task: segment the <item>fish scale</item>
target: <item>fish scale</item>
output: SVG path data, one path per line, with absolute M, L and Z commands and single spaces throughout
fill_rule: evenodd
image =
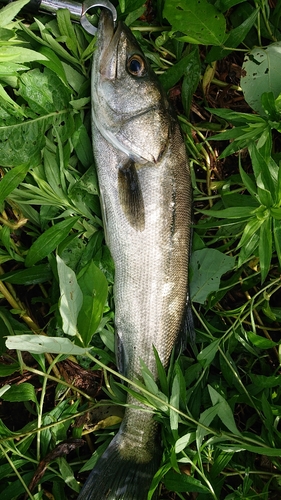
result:
M 153 348 L 155 347 L 163 365 L 167 367 L 171 353 L 183 327 L 188 299 L 188 263 L 190 242 L 191 208 L 190 176 L 184 143 L 177 120 L 165 95 L 134 37 L 128 28 L 121 23 L 114 29 L 111 14 L 103 10 L 100 19 L 92 75 L 92 86 L 93 148 L 98 176 L 106 239 L 115 264 L 115 283 L 114 287 L 117 365 L 120 372 L 130 379 L 141 379 L 141 359 L 157 381 L 157 367 Z M 157 424 L 153 417 L 153 410 L 128 395 L 125 413 L 120 429 L 90 475 L 79 496 L 79 500 L 146 500 L 151 480 L 160 463 L 161 451 Z

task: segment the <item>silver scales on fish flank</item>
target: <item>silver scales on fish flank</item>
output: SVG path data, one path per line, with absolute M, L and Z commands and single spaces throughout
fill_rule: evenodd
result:
M 130 30 L 120 22 L 116 25 L 114 11 L 102 2 L 107 9 L 102 10 L 98 28 L 96 49 L 93 60 L 92 79 L 92 124 L 93 146 L 100 188 L 106 239 L 115 263 L 115 298 L 116 352 L 119 371 L 130 379 L 141 378 L 141 360 L 157 380 L 157 369 L 153 347 L 155 347 L 162 362 L 166 368 L 173 347 L 183 326 L 188 294 L 188 266 L 191 214 L 190 178 L 184 142 L 176 119 L 167 98 Z M 148 491 L 153 475 L 159 466 L 161 454 L 157 425 L 153 417 L 153 410 L 139 403 L 132 396 L 128 395 L 126 411 L 119 431 L 91 473 L 79 496 L 79 500 L 146 500 Z

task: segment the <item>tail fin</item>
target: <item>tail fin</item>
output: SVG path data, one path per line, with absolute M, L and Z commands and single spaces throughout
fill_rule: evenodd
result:
M 138 463 L 131 459 L 124 459 L 121 454 L 122 436 L 119 431 L 106 450 L 90 474 L 77 500 L 147 500 L 147 496 L 152 479 L 158 468 L 160 460 L 160 449 L 150 461 L 146 463 Z

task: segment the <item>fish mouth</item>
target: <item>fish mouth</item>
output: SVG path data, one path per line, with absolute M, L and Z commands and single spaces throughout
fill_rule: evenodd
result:
M 116 77 L 117 67 L 117 60 L 118 44 L 122 30 L 122 24 L 118 21 L 116 28 L 115 26 L 112 13 L 109 9 L 103 9 L 100 14 L 98 30 L 98 47 L 100 50 L 99 58 L 100 60 L 100 73 L 103 78 L 112 80 Z

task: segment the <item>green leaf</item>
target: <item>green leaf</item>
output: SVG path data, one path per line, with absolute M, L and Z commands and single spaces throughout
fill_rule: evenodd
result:
M 257 251 L 259 243 L 259 233 L 254 233 L 245 243 L 241 248 L 238 260 L 237 267 L 241 267 L 243 263 L 247 261 L 250 257 L 255 256 L 257 256 Z
M 76 91 L 74 92 L 80 93 L 81 91 L 81 87 L 83 86 L 85 87 L 86 80 L 84 75 L 80 72 L 76 70 L 70 65 L 62 61 L 62 65 L 67 78 L 68 84 Z
M 278 168 L 277 182 L 276 185 L 276 202 L 278 205 L 279 207 L 281 204 L 281 168 Z
M 54 354 L 77 355 L 85 355 L 91 348 L 83 348 L 76 345 L 72 343 L 69 339 L 65 338 L 55 337 L 49 337 L 42 335 L 27 334 L 25 335 L 16 335 L 7 337 L 6 344 L 7 349 L 13 349 L 21 351 L 25 351 L 36 354 L 40 354 L 49 353 Z
M 224 12 L 231 8 L 232 7 L 237 5 L 240 3 L 244 2 L 246 0 L 217 0 L 216 3 L 217 8 L 222 12 Z
M 60 111 L 55 111 L 44 116 L 5 126 L 0 126 L 0 148 L 1 166 L 16 166 L 29 163 L 30 165 L 32 160 L 37 163 L 40 163 L 41 159 L 41 155 L 40 153 L 45 144 L 45 134 L 48 129 L 63 122 L 69 122 L 69 110 L 64 110 Z
M 68 49 L 77 57 L 79 57 L 79 52 L 78 48 L 77 39 L 70 17 L 70 12 L 68 8 L 63 8 L 58 10 L 56 14 L 57 18 L 58 25 L 61 35 L 65 37 L 65 43 Z
M 28 252 L 26 257 L 25 262 L 26 267 L 30 267 L 40 260 L 44 259 L 46 257 L 68 236 L 69 232 L 73 227 L 79 219 L 79 217 L 70 217 L 54 225 L 39 236 L 31 246 Z
M 229 109 L 222 109 L 206 108 L 209 112 L 224 119 L 228 122 L 232 123 L 239 126 L 243 124 L 246 125 L 251 123 L 256 125 L 257 124 L 262 124 L 267 125 L 267 122 L 261 117 L 257 115 L 248 113 L 243 113 L 235 111 L 233 111 Z
M 162 392 L 166 395 L 168 395 L 168 381 L 167 377 L 166 372 L 163 365 L 161 361 L 158 353 L 155 347 L 153 345 L 153 350 L 155 358 L 157 369 L 157 373 L 159 382 Z
M 28 383 L 22 383 L 20 384 L 11 386 L 9 390 L 2 395 L 2 399 L 6 401 L 14 402 L 31 401 L 32 401 L 37 404 L 37 400 L 34 386 L 32 384 Z
M 255 384 L 261 390 L 265 388 L 279 387 L 281 382 L 281 375 L 276 376 L 274 375 L 270 376 L 260 375 L 251 374 L 251 379 L 254 385 Z
M 264 222 L 262 218 L 254 218 L 249 220 L 249 221 L 246 225 L 243 231 L 243 234 L 237 246 L 237 249 L 245 246 L 250 240 L 254 234 L 258 232 L 263 223 Z M 246 253 L 245 251 L 244 256 L 244 260 L 246 257 L 246 259 L 251 256 L 251 252 Z
M 77 322 L 78 314 L 81 309 L 83 301 L 83 294 L 77 282 L 76 276 L 74 271 L 64 263 L 64 261 L 57 255 L 56 257 L 60 291 L 59 311 L 62 318 L 62 328 L 64 333 L 71 336 L 77 335 Z
M 218 351 L 218 348 L 220 344 L 220 339 L 216 339 L 218 340 L 213 341 L 198 354 L 197 359 L 202 366 L 205 367 L 209 366 L 213 360 Z
M 107 329 L 102 329 L 99 333 L 101 339 L 107 348 L 113 353 L 115 353 L 115 336 L 113 332 Z
M 55 38 L 45 26 L 39 19 L 35 19 L 35 23 L 36 23 L 39 29 L 41 34 L 41 38 L 34 34 L 34 33 L 22 24 L 22 28 L 33 38 L 38 41 L 40 45 L 45 43 L 61 58 L 78 67 L 79 67 L 77 59 L 70 54 Z
M 82 124 L 75 132 L 73 136 L 73 144 L 77 155 L 83 166 L 88 169 L 92 166 L 94 161 L 93 156 L 91 140 L 84 124 Z M 95 173 L 93 167 L 88 173 L 88 176 L 92 175 L 94 177 Z M 95 194 L 97 194 L 97 190 L 96 192 Z
M 192 443 L 194 442 L 195 438 L 195 434 L 193 431 L 192 433 L 188 433 L 183 436 L 176 441 L 175 446 L 175 453 L 177 454 L 184 450 L 187 447 Z
M 258 188 L 258 197 L 261 203 L 267 207 L 271 207 L 276 200 L 277 196 L 276 189 L 277 191 L 277 179 L 274 179 L 274 164 L 273 159 L 265 158 L 262 153 L 253 142 L 249 147 L 249 152 L 251 157 L 252 163 L 253 168 Z M 271 167 L 271 170 L 268 168 Z
M 275 247 L 279 263 L 279 264 L 281 268 L 281 221 L 279 220 L 273 219 L 273 230 Z
M 166 0 L 163 12 L 163 16 L 167 19 L 172 26 L 173 31 L 180 31 L 186 35 L 178 39 L 195 44 L 217 45 L 221 45 L 226 38 L 225 30 L 226 28 L 225 18 L 215 7 L 206 0 Z
M 197 446 L 198 450 L 200 450 L 203 440 L 204 436 L 208 434 L 208 429 L 203 428 L 205 427 L 209 427 L 214 418 L 217 416 L 218 408 L 217 406 L 211 406 L 201 413 L 200 416 L 199 421 L 204 427 L 198 425 L 196 432 L 196 438 Z
M 3 209 L 3 205 L 6 197 L 22 182 L 26 175 L 30 167 L 29 163 L 23 165 L 19 165 L 15 167 L 6 173 L 0 182 L 0 205 L 2 211 Z
M 259 454 L 264 456 L 273 457 L 279 457 L 281 453 L 281 449 L 275 448 L 271 448 L 264 446 L 259 446 L 261 447 L 248 445 L 247 444 L 243 444 L 243 451 L 245 448 L 245 450 L 250 452 L 254 454 Z M 238 446 L 236 451 L 241 451 L 241 445 L 240 447 Z M 235 451 L 235 446 L 232 446 L 233 451 Z
M 241 435 L 237 428 L 234 418 L 233 413 L 229 405 L 223 396 L 216 391 L 211 385 L 208 385 L 208 388 L 213 407 L 214 406 L 217 406 L 217 414 L 221 420 L 223 424 L 227 427 L 229 431 L 236 435 Z
M 272 92 L 264 92 L 261 96 L 261 103 L 265 114 L 269 119 L 274 121 L 275 120 L 279 118 L 279 114 L 276 106 L 276 102 L 274 96 Z M 275 127 L 275 128 L 279 127 L 279 124 Z M 274 125 L 272 123 L 273 127 L 274 129 Z
M 42 72 L 37 68 L 24 73 L 20 78 L 19 93 L 28 103 L 30 108 L 36 113 L 41 115 L 45 115 L 55 111 L 60 111 L 69 107 L 69 101 L 71 97 L 71 92 L 61 81 L 57 75 L 47 68 Z
M 19 363 L 12 363 L 14 364 L 7 365 L 1 364 L 0 367 L 0 377 L 7 377 L 10 375 L 11 375 L 17 371 L 19 371 L 20 367 Z
M 0 68 L 0 77 L 5 80 L 9 77 L 19 77 L 18 73 L 22 71 L 27 70 L 29 69 L 27 65 L 20 64 L 15 62 L 8 62 L 4 63 L 1 63 Z M 12 106 L 16 107 L 17 105 L 14 101 Z M 1 91 L 1 96 L 3 96 L 3 91 Z M 11 99 L 10 103 L 13 100 Z
M 58 462 L 61 475 L 64 481 L 71 489 L 77 493 L 79 493 L 80 487 L 75 477 L 74 478 L 74 473 L 72 469 L 64 457 L 59 457 Z
M 197 46 L 191 53 L 185 56 L 178 62 L 172 66 L 163 74 L 158 77 L 162 85 L 166 92 L 178 83 L 182 76 L 187 73 L 190 75 L 190 71 L 193 67 L 196 60 L 197 63 L 198 49 Z M 200 79 L 200 74 L 199 77 Z
M 250 194 L 254 197 L 256 197 L 257 192 L 257 188 L 255 183 L 252 179 L 243 169 L 239 159 L 239 171 L 243 182 L 246 188 Z
M 190 264 L 192 275 L 190 286 L 190 294 L 193 301 L 203 304 L 206 301 L 209 294 L 218 290 L 219 289 L 221 276 L 233 268 L 236 260 L 234 258 L 223 254 L 215 249 L 205 248 L 192 253 Z
M 15 61 L 18 65 L 26 62 L 37 61 L 42 61 L 46 59 L 44 55 L 30 49 L 18 46 L 0 46 L 0 63 L 2 64 L 11 61 Z
M 24 111 L 23 110 L 9 95 L 4 88 L 3 85 L 0 84 L 0 96 L 5 102 L 5 104 L 7 104 L 11 105 L 14 111 L 19 113 L 19 116 L 24 117 L 25 115 Z M 2 71 L 3 67 L 3 65 L 0 66 L 0 71 Z M 12 62 L 11 64 L 7 66 L 11 66 L 14 67 Z M 22 69 L 28 69 L 23 66 L 22 65 Z M 16 65 L 18 69 L 18 67 L 20 66 Z M 8 109 L 5 110 L 8 111 Z
M 6 282 L 13 284 L 24 285 L 32 285 L 49 281 L 53 275 L 50 266 L 47 264 L 39 264 L 41 265 L 34 266 L 27 269 L 17 270 L 11 271 L 1 275 L 1 281 Z
M 271 432 L 273 425 L 274 427 L 274 423 L 275 417 L 274 419 L 273 409 L 270 404 L 265 393 L 266 392 L 263 392 L 261 400 L 262 404 L 262 408 L 265 418 L 265 425 L 269 431 L 270 432 Z
M 214 478 L 218 477 L 221 472 L 225 469 L 228 463 L 229 463 L 233 456 L 233 454 L 221 451 L 217 456 L 215 459 L 211 469 L 211 477 Z
M 200 80 L 201 72 L 201 63 L 198 46 L 194 46 L 192 50 L 189 55 L 190 56 L 184 73 L 184 77 L 182 83 L 182 89 L 181 94 L 183 107 L 187 116 L 189 115 L 191 106 L 192 98 Z
M 12 2 L 7 5 L 0 10 L 0 27 L 4 27 L 8 25 L 29 1 L 30 0 L 17 0 L 16 2 Z
M 145 395 L 145 396 L 152 406 L 157 408 L 166 413 L 168 410 L 167 402 L 168 400 L 167 396 L 162 393 L 159 389 L 154 379 L 154 376 L 148 368 L 140 358 L 141 371 L 145 386 L 151 394 L 151 395 Z M 154 399 L 152 395 L 156 396 L 161 399 L 164 403 L 158 402 L 160 401 Z M 141 383 L 140 386 L 141 388 Z
M 281 42 L 277 42 L 268 46 L 264 49 L 259 47 L 252 50 L 245 58 L 242 70 L 242 76 L 240 82 L 244 95 L 245 99 L 250 106 L 262 116 L 266 115 L 261 102 L 261 97 L 263 93 L 272 92 L 276 99 L 281 92 L 281 81 L 279 77 L 279 73 L 281 49 Z
M 221 218 L 238 219 L 248 218 L 252 215 L 254 211 L 252 206 L 245 206 L 240 207 L 233 207 L 220 210 L 212 210 L 214 209 L 206 210 L 200 210 L 200 213 L 210 216 L 215 217 Z
M 108 288 L 107 281 L 102 271 L 92 261 L 82 269 L 77 277 L 79 285 L 83 294 L 83 303 L 78 316 L 78 320 L 77 324 L 79 332 L 83 340 L 85 346 L 90 343 L 92 337 L 97 330 L 102 317 L 105 303 L 107 298 Z
M 252 344 L 261 349 L 270 349 L 276 346 L 277 345 L 279 345 L 279 343 L 273 341 L 260 336 L 249 331 L 248 333 L 247 331 L 247 335 Z
M 62 188 L 62 184 L 64 184 L 61 179 L 61 174 L 57 159 L 57 155 L 45 147 L 43 152 L 44 164 L 44 170 L 49 187 L 53 190 L 56 195 L 60 198 L 62 203 L 65 199 L 67 204 L 66 196 Z M 41 179 L 40 180 L 42 183 Z
M 177 372 L 173 380 L 171 394 L 170 399 L 170 403 L 175 409 L 179 409 L 180 388 L 180 384 L 178 375 Z M 179 414 L 171 408 L 170 409 L 170 426 L 174 436 L 178 437 L 177 436 L 179 418 Z
M 263 223 L 260 228 L 259 252 L 260 265 L 261 275 L 261 282 L 263 283 L 269 271 L 272 257 L 272 218 L 268 217 Z
M 257 9 L 238 26 L 232 29 L 224 42 L 223 47 L 212 47 L 209 53 L 206 58 L 206 61 L 209 63 L 219 60 L 225 57 L 232 52 L 232 48 L 235 48 L 243 42 L 246 36 L 254 24 L 259 13 L 259 9 Z M 230 49 L 229 51 L 224 47 L 229 47 Z
M 129 26 L 133 23 L 140 17 L 145 13 L 146 9 L 145 5 L 143 3 L 139 8 L 135 10 L 130 6 L 131 7 L 131 11 L 127 16 L 125 20 L 125 24 L 128 26 Z
M 39 48 L 40 55 L 41 54 L 42 54 L 47 58 L 41 63 L 45 66 L 50 69 L 53 73 L 57 75 L 66 86 L 68 86 L 68 82 L 66 76 L 62 63 L 58 56 L 48 47 L 44 46 L 43 46 Z
M 163 480 L 164 484 L 168 490 L 180 492 L 209 493 L 209 489 L 205 486 L 198 480 L 191 476 L 184 474 L 180 474 L 172 470 L 171 470 L 164 476 Z

